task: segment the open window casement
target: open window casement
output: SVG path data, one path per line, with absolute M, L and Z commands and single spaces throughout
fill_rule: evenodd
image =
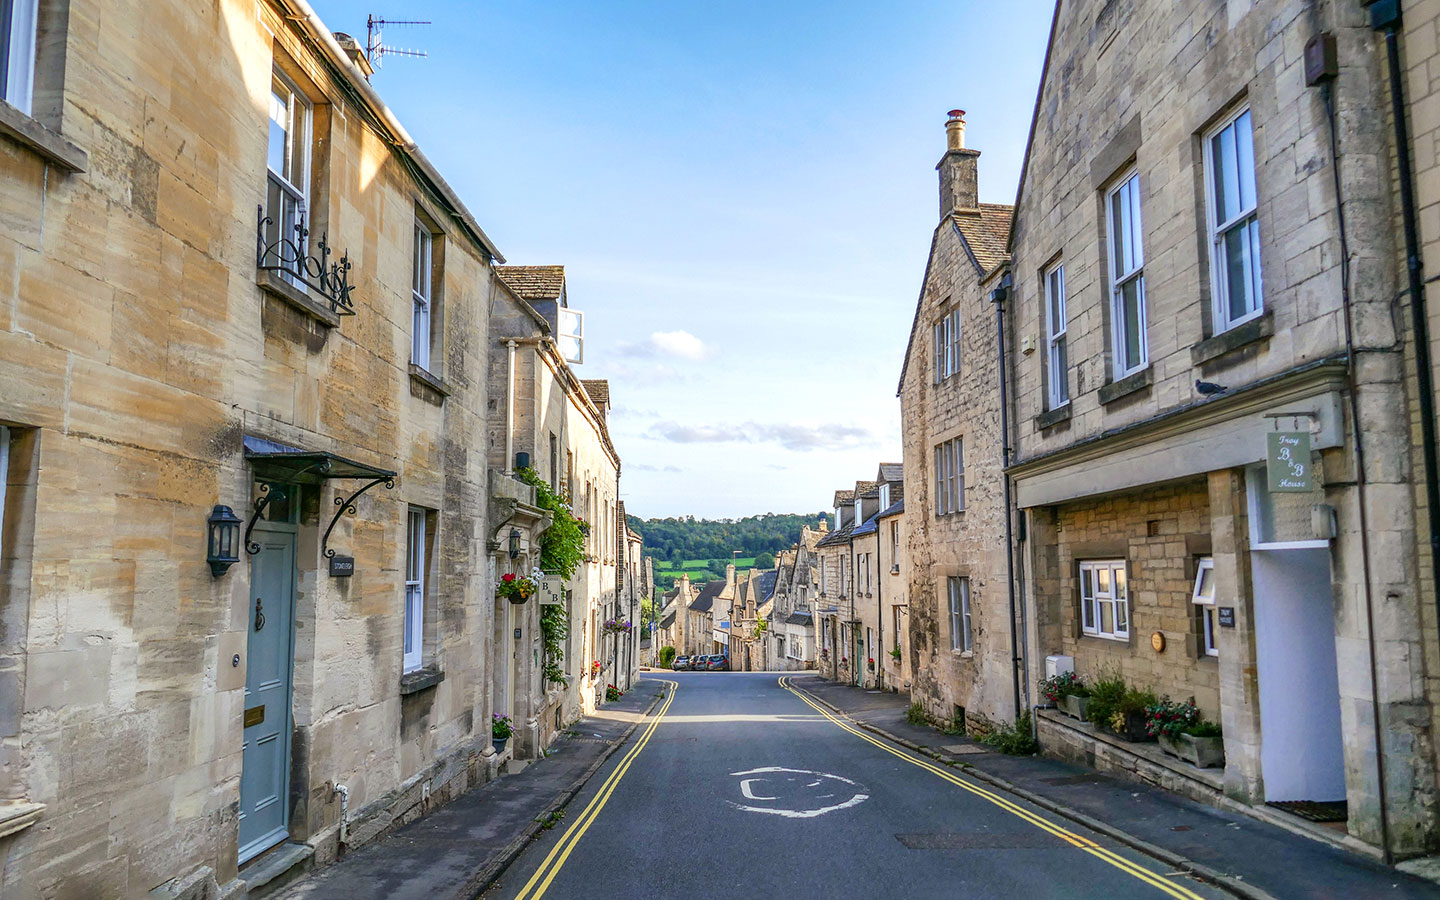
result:
M 556 343 L 562 357 L 566 362 L 579 365 L 584 362 L 584 313 L 568 308 L 560 308 L 558 312 L 558 325 L 556 337 Z
M 1219 656 L 1218 648 L 1213 557 L 1203 557 L 1198 562 L 1194 586 L 1192 592 L 1192 603 L 1196 606 L 1200 619 L 1202 648 L 1206 656 Z

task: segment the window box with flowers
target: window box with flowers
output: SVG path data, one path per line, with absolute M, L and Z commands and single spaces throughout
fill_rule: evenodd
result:
M 1223 732 L 1214 722 L 1203 721 L 1192 699 L 1182 703 L 1175 703 L 1163 697 L 1159 702 L 1148 707 L 1146 711 L 1148 732 L 1157 738 L 1162 750 L 1199 768 L 1224 767 Z
M 1065 672 L 1041 681 L 1039 686 L 1041 695 L 1059 710 L 1072 717 L 1084 721 L 1087 716 L 1089 700 L 1089 689 L 1080 676 L 1073 672 Z

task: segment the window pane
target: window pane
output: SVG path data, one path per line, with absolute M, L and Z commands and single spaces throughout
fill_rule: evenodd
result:
M 1100 620 L 1099 629 L 1102 634 L 1111 634 L 1114 630 L 1114 617 L 1113 612 L 1114 604 L 1108 601 L 1100 601 L 1099 606 Z
M 1131 271 L 1140 267 L 1144 264 L 1140 202 L 1139 176 L 1135 175 L 1131 177 L 1127 185 L 1129 208 L 1129 219 L 1127 226 L 1130 241 L 1129 248 L 1131 267 Z
M 1113 568 L 1115 585 L 1114 596 L 1121 599 L 1127 598 L 1126 581 L 1126 570 L 1124 565 L 1119 565 Z
M 1124 634 L 1128 632 L 1128 603 L 1123 601 L 1117 601 L 1114 605 L 1116 622 L 1115 624 L 1114 633 L 1119 634 Z
M 1122 340 L 1122 365 L 1125 370 L 1133 369 L 1143 364 L 1143 352 L 1141 336 L 1142 324 L 1142 278 L 1135 278 L 1122 287 L 1120 293 Z
M 1236 120 L 1232 127 L 1235 131 L 1237 176 L 1239 189 L 1240 210 L 1252 209 L 1256 206 L 1255 164 L 1250 110 L 1246 110 Z
M 1249 298 L 1251 282 L 1249 275 L 1249 261 L 1250 251 L 1249 230 L 1244 224 L 1233 228 L 1224 234 L 1222 241 L 1223 264 L 1225 272 L 1229 312 L 1230 319 L 1235 320 L 1244 317 L 1252 308 Z
M 1249 309 L 1252 311 L 1261 308 L 1263 294 L 1261 286 L 1260 246 L 1258 220 L 1252 216 L 1245 228 L 1249 242 L 1250 251 L 1249 255 L 1250 271 L 1249 287 L 1250 285 Z
M 1236 155 L 1235 130 L 1233 124 L 1223 130 L 1212 139 L 1212 149 L 1215 168 L 1215 190 L 1217 206 L 1217 222 L 1225 222 L 1239 214 L 1243 207 L 1241 202 Z
M 269 133 L 267 153 L 267 164 L 269 169 L 283 176 L 286 174 L 286 161 L 288 157 L 288 145 L 290 126 L 290 110 L 288 93 L 278 89 L 273 89 L 270 100 Z
M 1057 405 L 1069 399 L 1068 390 L 1068 362 L 1067 339 L 1064 335 L 1055 341 L 1053 356 L 1055 360 L 1054 396 L 1057 401 Z
M 1113 194 L 1111 200 L 1112 230 L 1113 243 L 1112 254 L 1114 263 L 1113 268 L 1113 278 L 1118 279 L 1129 271 L 1129 243 L 1127 207 L 1124 186 Z
M 1111 596 L 1111 589 L 1110 576 L 1112 570 L 1108 567 L 1101 567 L 1094 570 L 1095 584 L 1095 591 L 1096 595 Z

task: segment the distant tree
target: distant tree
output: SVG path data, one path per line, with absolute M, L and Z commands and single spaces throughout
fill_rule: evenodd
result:
M 769 551 L 760 552 L 756 557 L 754 567 L 758 569 L 770 569 L 775 567 L 775 558 Z

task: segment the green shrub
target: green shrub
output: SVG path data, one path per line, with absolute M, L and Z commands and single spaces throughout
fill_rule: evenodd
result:
M 1184 728 L 1182 733 L 1195 737 L 1208 738 L 1213 737 L 1217 738 L 1223 736 L 1222 728 L 1217 724 L 1209 721 L 1202 721 Z
M 910 724 L 919 726 L 928 724 L 928 717 L 922 705 L 918 702 L 914 702 L 908 708 L 906 712 L 906 719 Z
M 1150 707 L 1156 705 L 1160 702 L 1160 698 L 1152 691 L 1131 688 L 1126 690 L 1119 702 L 1116 710 L 1122 714 L 1143 713 Z
M 1108 727 L 1112 716 L 1117 710 L 1126 693 L 1126 685 L 1120 676 L 1113 674 L 1104 674 L 1090 686 L 1090 698 L 1086 713 L 1087 720 L 1098 726 Z
M 1026 712 L 1019 717 L 1013 726 L 1001 726 L 978 738 L 980 742 L 1007 755 L 1032 755 L 1038 751 L 1038 745 L 1032 734 L 1032 725 L 1030 712 Z
M 677 652 L 675 647 L 666 645 L 660 648 L 659 655 L 659 662 L 661 667 L 668 668 L 672 665 Z

